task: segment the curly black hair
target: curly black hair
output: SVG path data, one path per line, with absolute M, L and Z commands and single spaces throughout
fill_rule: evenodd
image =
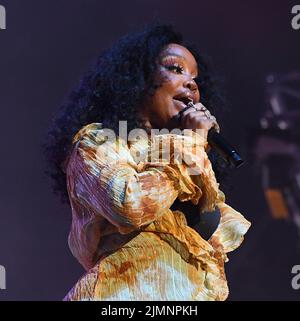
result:
M 137 118 L 137 110 L 147 95 L 153 94 L 157 87 L 153 80 L 157 69 L 157 58 L 165 46 L 171 43 L 175 43 L 186 47 L 194 56 L 198 64 L 199 76 L 196 80 L 200 90 L 202 103 L 214 114 L 218 116 L 224 101 L 218 83 L 218 79 L 212 75 L 210 59 L 199 54 L 196 46 L 185 42 L 181 34 L 173 29 L 173 25 L 155 24 L 150 24 L 141 31 L 128 34 L 115 43 L 112 47 L 102 52 L 92 67 L 81 79 L 78 87 L 72 91 L 67 100 L 61 107 L 59 112 L 48 129 L 42 144 L 42 149 L 46 162 L 45 173 L 52 178 L 54 193 L 58 195 L 63 203 L 69 203 L 66 181 L 66 175 L 62 166 L 70 150 L 73 136 L 85 125 L 94 122 L 101 122 L 104 128 L 109 128 L 118 133 L 119 125 L 119 120 L 127 120 L 128 131 L 134 128 L 139 128 L 140 124 Z M 212 149 L 209 154 L 215 172 L 219 183 L 226 170 L 226 166 Z

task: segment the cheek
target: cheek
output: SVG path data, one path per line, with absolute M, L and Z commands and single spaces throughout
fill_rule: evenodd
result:
M 151 122 L 159 127 L 164 127 L 166 123 L 169 119 L 176 111 L 171 99 L 170 98 L 169 91 L 165 89 L 167 88 L 161 87 L 160 90 L 156 91 L 156 92 L 151 103 L 150 114 Z
M 152 105 L 152 112 L 154 112 L 158 117 L 163 115 L 164 114 L 167 101 L 167 96 L 165 90 L 161 86 L 160 90 L 156 91 L 155 95 L 153 96 Z
M 159 105 L 164 104 L 171 99 L 169 98 L 173 96 L 176 92 L 174 84 L 174 82 L 170 77 L 166 77 L 158 84 L 160 85 L 158 89 L 156 90 L 154 95 L 153 97 L 153 101 L 154 103 Z
M 196 96 L 196 101 L 199 102 L 200 102 L 201 98 L 200 90 L 198 90 Z
M 158 74 L 157 79 L 158 83 L 160 83 L 162 89 L 172 92 L 180 85 L 180 77 L 177 76 L 169 72 L 165 71 L 162 71 Z

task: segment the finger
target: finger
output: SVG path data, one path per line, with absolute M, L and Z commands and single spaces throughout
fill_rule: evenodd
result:
M 212 115 L 208 109 L 202 104 L 200 103 L 198 103 L 194 105 L 197 110 L 200 110 L 205 112 L 205 115 L 206 113 L 208 117 Z
M 181 119 L 182 118 L 191 113 L 196 112 L 196 109 L 192 107 L 191 107 L 187 108 L 187 109 L 182 111 L 181 115 Z
M 210 110 L 207 108 L 201 103 L 198 103 L 194 105 L 197 109 L 202 110 L 208 111 L 210 114 Z
M 203 126 L 207 127 L 206 120 L 207 122 L 207 118 L 204 116 L 203 112 L 196 111 L 194 108 L 189 108 L 182 113 L 180 120 L 179 126 L 181 129 L 194 128 L 197 123 L 200 122 L 204 124 L 205 122 L 205 125 Z
M 194 104 L 195 107 L 199 110 L 206 110 L 204 109 L 208 110 L 207 109 L 203 104 L 199 102 L 199 103 Z
M 191 126 L 199 126 L 207 129 L 208 130 L 213 127 L 215 126 L 217 129 L 217 124 L 215 120 L 207 117 L 202 111 L 191 111 L 186 113 L 184 117 L 182 117 L 181 125 L 190 127 Z
M 189 115 L 190 114 L 191 114 L 195 117 L 200 117 L 204 119 L 209 119 L 211 118 L 207 116 L 204 111 L 196 110 L 192 108 L 191 108 L 187 110 L 182 113 L 182 119 Z
M 210 112 L 203 104 L 199 102 L 200 103 L 195 104 L 194 106 L 199 110 L 203 111 L 206 117 L 212 120 L 213 121 L 213 125 L 214 129 L 218 132 L 220 132 L 220 127 L 217 121 L 215 116 L 213 116 Z
M 220 131 L 220 127 L 216 119 L 216 117 L 212 116 L 210 116 L 210 120 L 212 121 L 213 125 L 212 127 L 219 133 Z
M 213 122 L 212 125 L 212 129 L 213 127 L 215 131 L 216 130 L 219 134 L 220 131 L 220 128 L 217 122 Z
M 176 117 L 177 121 L 179 121 L 180 122 L 185 114 L 186 114 L 186 111 L 196 110 L 190 106 L 187 106 L 185 107 L 180 111 L 178 113 Z

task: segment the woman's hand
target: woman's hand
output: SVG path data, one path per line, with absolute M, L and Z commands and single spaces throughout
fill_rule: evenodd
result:
M 180 125 L 182 129 L 201 129 L 204 131 L 201 133 L 206 139 L 208 131 L 212 128 L 216 128 L 214 129 L 219 132 L 220 128 L 217 122 L 215 117 L 209 112 L 209 110 L 204 107 L 201 103 L 198 103 L 193 105 L 195 107 L 191 107 L 182 112 L 180 120 Z

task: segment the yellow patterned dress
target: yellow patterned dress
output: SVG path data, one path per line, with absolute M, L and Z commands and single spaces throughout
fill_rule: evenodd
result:
M 67 184 L 72 211 L 72 224 L 68 242 L 71 251 L 86 271 L 63 300 L 166 300 L 225 300 L 228 295 L 228 288 L 223 264 L 228 260 L 226 253 L 237 249 L 251 224 L 238 212 L 226 204 L 224 195 L 220 190 L 206 152 L 207 143 L 192 130 L 189 135 L 163 134 L 129 143 L 119 137 L 114 141 L 108 142 L 104 136 L 101 123 L 91 123 L 80 130 L 73 139 L 73 147 L 66 166 Z M 207 242 L 192 228 L 188 226 L 185 214 L 177 210 L 173 211 L 169 208 L 177 198 L 182 202 L 189 201 L 199 206 L 200 212 L 209 211 L 219 208 L 221 216 L 219 225 Z M 190 175 L 186 162 L 166 161 L 159 158 L 141 161 L 136 155 L 148 155 L 150 144 L 167 140 L 171 143 L 171 151 L 182 149 L 197 164 L 202 164 L 198 175 Z

